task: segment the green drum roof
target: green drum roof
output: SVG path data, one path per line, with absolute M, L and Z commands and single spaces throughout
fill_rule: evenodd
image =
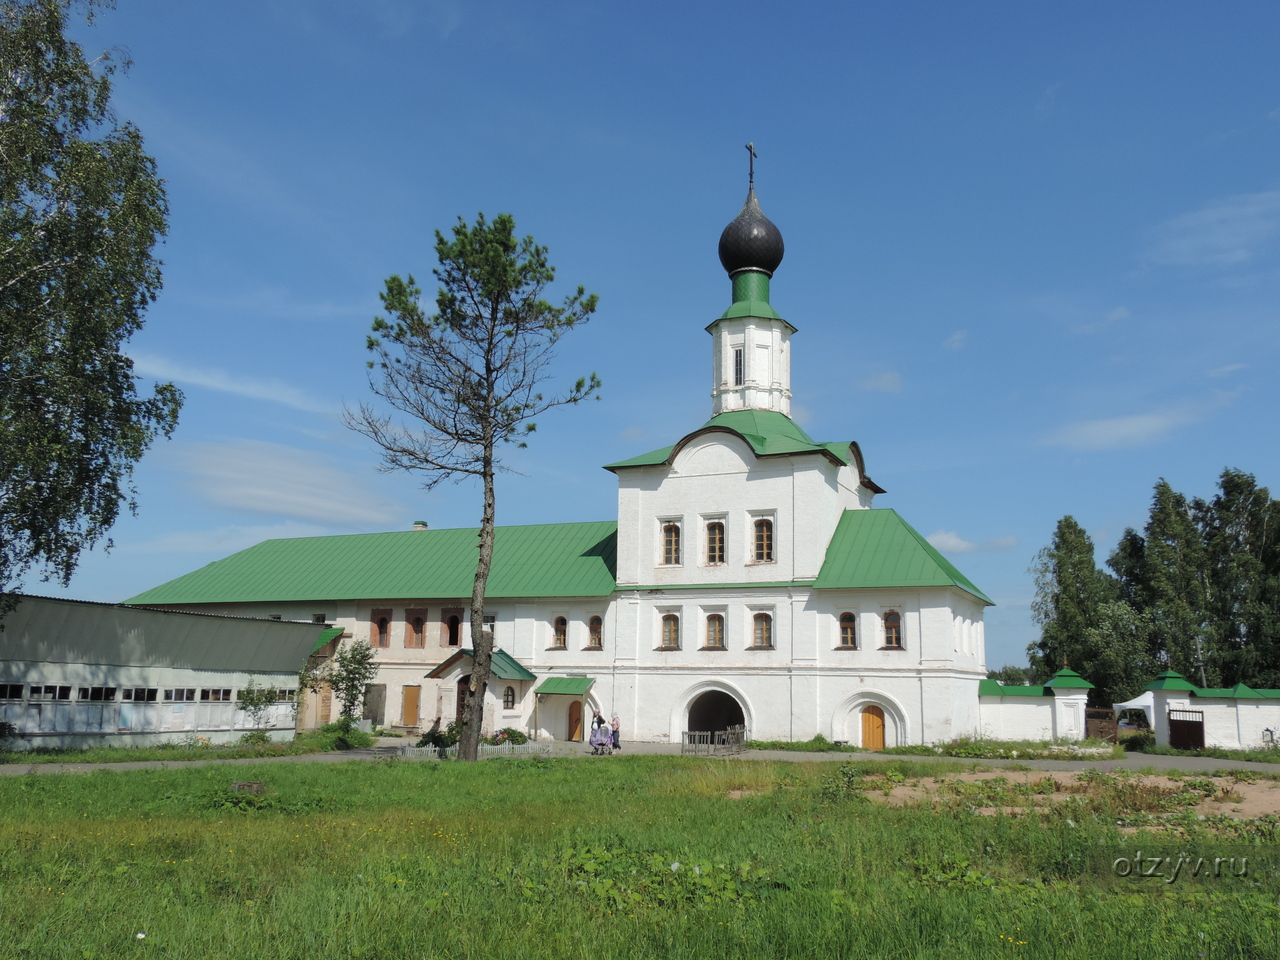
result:
M 477 529 L 467 528 L 268 540 L 130 598 L 126 603 L 139 605 L 409 598 L 467 598 L 471 595 L 477 552 Z M 535 597 L 607 597 L 615 590 L 617 521 L 596 522 L 500 527 L 495 532 L 494 560 L 485 596 L 495 599 Z
M 706 432 L 725 431 L 737 434 L 747 442 L 758 457 L 803 454 L 820 454 L 842 465 L 850 463 L 853 456 L 850 442 L 819 443 L 815 441 L 795 422 L 780 412 L 756 410 L 741 410 L 719 414 L 677 443 L 622 461 L 606 465 L 605 470 L 614 470 L 668 463 L 674 451 L 692 439 Z
M 823 566 L 813 586 L 818 589 L 893 587 L 956 586 L 986 604 L 995 604 L 892 509 L 845 510 L 830 542 Z

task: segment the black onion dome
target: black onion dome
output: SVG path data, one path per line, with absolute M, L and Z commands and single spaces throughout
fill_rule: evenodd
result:
M 784 255 L 784 243 L 780 231 L 762 212 L 752 188 L 741 211 L 736 218 L 727 225 L 720 238 L 718 251 L 720 260 L 725 270 L 731 275 L 745 269 L 757 269 L 771 276 L 780 264 Z

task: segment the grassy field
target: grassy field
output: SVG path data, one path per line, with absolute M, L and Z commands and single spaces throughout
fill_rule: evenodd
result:
M 1275 958 L 1280 940 L 1280 907 L 1274 878 L 1134 882 L 1109 879 L 1099 865 L 1157 844 L 1248 849 L 1260 863 L 1277 851 L 1276 824 L 1246 824 L 1230 830 L 1185 817 L 1162 824 L 1159 834 L 1121 833 L 1116 814 L 1151 800 L 1101 782 L 1096 792 L 1026 816 L 983 816 L 962 793 L 925 810 L 868 802 L 867 792 L 909 780 L 931 781 L 965 764 L 817 764 L 623 757 L 606 760 L 493 760 L 479 764 L 382 762 L 332 765 L 290 764 L 0 778 L 0 959 L 21 958 L 449 958 L 908 957 Z M 231 793 L 232 780 L 263 781 L 263 796 Z

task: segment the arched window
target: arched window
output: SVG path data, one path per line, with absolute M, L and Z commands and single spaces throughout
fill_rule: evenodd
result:
M 378 619 L 376 626 L 376 641 L 375 645 L 378 647 L 389 647 L 389 620 L 385 616 Z
M 679 617 L 675 614 L 665 614 L 662 619 L 662 639 L 661 643 L 663 649 L 678 649 L 680 645 Z
M 455 615 L 449 617 L 447 624 L 448 632 L 448 646 L 460 646 L 460 617 Z
M 602 643 L 603 623 L 602 618 L 598 616 L 593 616 L 589 622 L 589 649 L 598 649 L 602 648 Z
M 516 701 L 516 693 L 514 687 L 508 686 L 504 689 L 503 700 L 503 709 L 510 710 L 514 709 Z
M 753 648 L 767 648 L 772 646 L 772 617 L 766 613 L 756 613 L 753 619 L 754 624 L 753 635 Z
M 773 547 L 773 521 L 764 517 L 756 520 L 754 524 L 754 558 L 756 562 L 770 562 L 774 560 Z
M 888 611 L 884 617 L 884 647 L 902 649 L 902 628 L 900 615 L 894 611 Z
M 720 649 L 724 647 L 724 617 L 720 614 L 710 614 L 706 620 L 706 640 L 705 644 L 706 648 Z
M 413 618 L 411 622 L 411 646 L 415 648 L 421 648 L 425 647 L 425 622 L 423 617 L 418 616 Z
M 723 522 L 713 521 L 706 525 L 707 551 L 706 562 L 710 565 L 723 564 L 725 560 L 725 527 Z
M 553 646 L 557 648 L 565 648 L 567 645 L 567 619 L 563 617 L 559 617 L 555 619 L 553 637 Z
M 663 557 L 662 564 L 667 565 L 680 565 L 680 528 L 678 524 L 668 523 L 663 526 Z
M 852 649 L 856 649 L 857 644 L 856 639 L 856 617 L 853 613 L 847 612 L 840 615 L 840 640 L 839 644 L 841 648 Z

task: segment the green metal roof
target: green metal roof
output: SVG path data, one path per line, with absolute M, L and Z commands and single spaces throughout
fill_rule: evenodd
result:
M 979 696 L 1034 697 L 1052 696 L 1051 691 L 1045 686 L 1011 685 L 1002 685 L 997 679 L 985 678 L 979 681 Z
M 852 460 L 851 443 L 817 443 L 799 425 L 783 414 L 775 411 L 743 410 L 723 413 L 713 418 L 675 444 L 626 460 L 606 465 L 605 469 L 612 470 L 669 463 L 674 452 L 692 439 L 708 431 L 727 431 L 742 437 L 752 448 L 756 456 L 774 456 L 815 453 L 823 455 L 845 466 Z
M 1094 685 L 1072 670 L 1065 668 L 1060 670 L 1047 682 L 1046 686 L 1057 689 L 1073 688 L 1084 689 L 1094 689 Z
M 126 603 L 139 605 L 412 598 L 467 598 L 471 596 L 477 552 L 477 529 L 467 528 L 268 540 L 130 598 Z M 502 527 L 496 529 L 493 565 L 485 596 L 494 599 L 534 597 L 607 597 L 615 590 L 617 521 L 595 522 Z
M 580 677 L 549 677 L 534 691 L 538 694 L 581 696 L 585 694 L 595 681 L 594 678 Z
M 1251 688 L 1241 682 L 1230 688 L 1203 688 L 1195 686 L 1175 671 L 1169 670 L 1156 677 L 1144 690 L 1172 690 L 1189 691 L 1191 695 L 1203 698 L 1232 699 L 1280 699 L 1280 690 L 1260 689 Z
M 536 676 L 511 656 L 500 648 L 496 648 L 492 651 L 491 666 L 491 676 L 501 679 L 529 681 L 535 680 Z M 444 675 L 459 659 L 466 658 L 474 659 L 474 648 L 461 648 L 450 657 L 434 668 L 425 677 L 430 678 L 437 678 Z
M 845 510 L 830 541 L 822 569 L 813 585 L 817 589 L 835 589 L 885 587 L 955 586 L 969 593 L 985 604 L 995 604 L 892 509 Z
M 345 629 L 341 627 L 333 627 L 325 630 L 321 633 L 311 652 L 314 654 L 322 647 L 329 642 L 342 635 Z

